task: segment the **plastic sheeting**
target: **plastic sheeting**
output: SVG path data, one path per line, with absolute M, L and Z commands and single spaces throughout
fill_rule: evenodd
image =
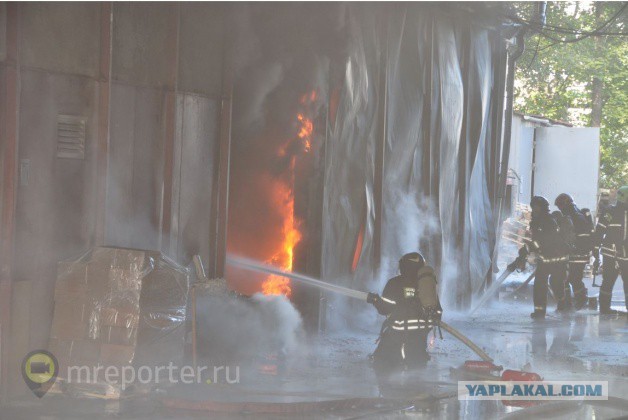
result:
M 503 95 L 504 88 L 494 82 L 498 65 L 497 32 L 474 24 L 469 16 L 440 13 L 438 9 L 429 7 L 394 8 L 384 19 L 372 8 L 356 6 L 348 9 L 349 31 L 351 42 L 336 118 L 332 121 L 326 153 L 323 252 L 323 279 L 344 278 L 347 286 L 359 289 L 381 289 L 385 281 L 396 273 L 397 261 L 402 254 L 419 249 L 424 253 L 430 264 L 441 269 L 441 299 L 446 304 L 463 304 L 470 291 L 480 288 L 489 271 L 495 239 L 491 186 L 494 182 L 495 149 L 491 142 L 499 142 L 499 137 L 492 134 L 498 95 Z M 376 255 L 377 225 L 381 222 L 381 255 Z M 384 140 L 383 168 L 378 174 L 378 150 Z M 378 214 L 378 176 L 382 181 L 381 215 Z M 352 273 L 352 261 L 357 248 L 360 257 L 356 269 Z M 364 234 L 361 249 L 358 238 L 362 228 Z
M 158 252 L 120 248 L 97 247 L 75 260 L 60 262 L 58 266 L 58 276 L 55 287 L 55 305 L 49 350 L 59 359 L 63 373 L 68 366 L 123 366 L 135 363 L 144 365 L 154 363 L 165 364 L 183 355 L 185 324 L 188 289 L 188 271 Z

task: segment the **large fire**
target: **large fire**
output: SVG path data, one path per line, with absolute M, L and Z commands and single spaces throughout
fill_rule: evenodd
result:
M 284 184 L 278 184 L 274 192 L 274 201 L 277 207 L 282 209 L 283 215 L 283 228 L 281 234 L 283 237 L 282 247 L 267 263 L 280 268 L 288 272 L 292 271 L 293 265 L 294 249 L 301 239 L 302 235 L 298 228 L 294 215 L 294 197 L 292 189 L 288 186 Z M 262 292 L 267 295 L 277 295 L 282 294 L 290 297 L 291 293 L 290 283 L 288 279 L 277 275 L 271 275 L 266 279 L 262 285 Z M 292 162 L 290 170 L 294 168 Z
M 290 273 L 293 268 L 294 249 L 303 237 L 299 227 L 299 223 L 294 214 L 294 177 L 296 156 L 290 156 L 288 181 L 278 180 L 273 191 L 273 202 L 276 208 L 283 217 L 282 238 L 282 247 L 266 263 L 280 268 Z M 276 275 L 271 275 L 262 283 L 262 292 L 266 295 L 285 295 L 290 297 L 292 292 L 289 279 Z M 303 151 L 310 152 L 314 127 L 312 119 L 308 118 L 305 112 L 299 112 L 296 117 L 299 125 L 297 136 L 303 143 Z M 315 90 L 301 97 L 300 103 L 306 111 L 316 100 L 317 96 Z M 286 156 L 288 144 L 277 152 L 282 156 Z

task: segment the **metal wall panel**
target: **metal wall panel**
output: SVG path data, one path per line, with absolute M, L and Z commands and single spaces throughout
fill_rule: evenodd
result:
M 229 24 L 228 15 L 225 11 L 225 7 L 222 3 L 202 2 L 186 2 L 180 4 L 181 10 L 179 69 L 178 86 L 181 91 L 199 93 L 215 97 L 220 97 L 222 90 L 222 86 L 224 27 Z
M 516 159 L 511 159 L 511 166 L 517 173 L 519 183 L 517 201 L 521 203 L 529 204 L 532 194 L 532 169 L 534 134 L 535 128 L 521 124 L 517 137 L 513 136 L 512 145 L 515 149 L 516 153 Z M 513 134 L 515 134 L 514 129 L 516 127 L 513 123 Z
M 20 5 L 21 26 L 20 51 L 22 65 L 31 67 L 94 77 L 98 76 L 100 36 L 100 3 L 72 2 L 33 2 Z
M 569 193 L 580 208 L 589 208 L 595 213 L 597 206 L 598 182 L 599 176 L 600 128 L 566 127 L 543 127 L 537 129 L 537 138 L 535 160 L 534 195 L 544 195 L 552 204 L 557 195 L 564 192 Z
M 159 3 L 115 2 L 113 6 L 113 43 L 112 76 L 114 80 L 145 86 L 163 87 L 167 86 L 172 87 L 172 63 L 176 61 L 176 50 L 177 36 L 176 19 L 171 18 L 177 14 L 178 5 L 171 3 Z
M 6 26 L 7 22 L 6 20 L 7 16 L 6 9 L 6 3 L 2 2 L 0 5 L 0 61 L 5 60 L 6 56 Z
M 33 346 L 46 346 L 48 325 L 51 318 L 53 289 L 56 276 L 56 263 L 80 252 L 89 246 L 93 227 L 93 210 L 94 198 L 92 186 L 93 178 L 94 146 L 96 137 L 97 117 L 96 107 L 97 87 L 95 82 L 86 78 L 23 70 L 21 74 L 19 163 L 28 162 L 28 174 L 22 172 L 22 179 L 18 181 L 15 268 L 16 280 L 33 280 L 37 284 L 33 289 L 33 318 L 39 321 L 31 326 Z M 85 159 L 61 159 L 56 157 L 56 127 L 58 114 L 77 115 L 87 119 L 86 153 Z
M 160 244 L 160 230 L 161 202 L 163 194 L 164 98 L 164 92 L 157 90 L 113 83 L 111 95 L 111 125 L 108 187 L 107 192 L 106 233 L 105 239 L 106 245 L 159 250 Z
M 219 123 L 220 103 L 215 100 L 191 94 L 178 94 L 177 99 L 177 118 L 176 122 L 173 206 L 172 236 L 170 254 L 183 264 L 189 263 L 193 255 L 200 254 L 207 268 L 209 254 L 210 232 L 210 219 L 215 168 L 217 156 L 217 147 L 219 140 Z

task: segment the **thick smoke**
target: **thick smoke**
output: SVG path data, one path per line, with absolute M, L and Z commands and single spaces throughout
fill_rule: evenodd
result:
M 313 121 L 324 111 L 327 101 L 330 63 L 343 53 L 343 6 L 292 3 L 278 8 L 274 5 L 250 4 L 238 6 L 234 17 L 237 30 L 233 43 L 231 59 L 235 67 L 234 95 L 228 239 L 228 252 L 267 262 L 282 251 L 282 233 L 286 216 L 282 209 L 291 198 L 285 191 L 292 189 L 294 182 L 293 160 L 305 155 L 305 146 L 297 134 L 300 128 L 296 113 L 303 112 Z M 252 294 L 259 289 L 260 279 L 245 275 L 230 269 L 227 274 L 231 287 L 245 294 Z M 315 99 L 303 104 L 302 96 L 315 91 Z M 314 127 L 315 132 L 324 133 L 324 127 Z M 313 149 L 321 146 L 315 142 Z
M 292 3 L 278 8 L 274 5 L 252 4 L 238 6 L 234 18 L 237 30 L 234 38 L 231 59 L 235 66 L 233 140 L 236 145 L 246 143 L 262 141 L 269 147 L 286 140 L 288 136 L 296 134 L 293 119 L 301 95 L 312 90 L 317 90 L 319 107 L 326 102 L 330 61 L 335 61 L 344 54 L 346 42 L 344 32 L 344 5 L 316 5 L 300 3 Z M 283 138 L 273 139 L 261 138 L 260 133 L 270 127 L 276 130 L 275 134 L 284 134 Z
M 302 320 L 300 314 L 285 296 L 268 296 L 256 294 L 250 299 L 228 297 L 218 295 L 200 300 L 197 315 L 198 324 L 203 326 L 199 346 L 201 358 L 208 358 L 213 363 L 218 364 L 254 362 L 260 358 L 272 354 L 284 356 L 292 355 L 302 341 Z

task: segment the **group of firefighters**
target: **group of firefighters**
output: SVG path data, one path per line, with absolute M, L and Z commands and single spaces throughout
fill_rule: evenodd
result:
M 557 303 L 557 311 L 564 312 L 581 309 L 587 304 L 587 290 L 584 285 L 583 280 L 585 267 L 594 256 L 596 271 L 600 264 L 600 253 L 603 260 L 602 281 L 599 297 L 599 309 L 601 315 L 617 315 L 618 311 L 611 309 L 612 289 L 620 274 L 624 284 L 624 293 L 628 295 L 628 186 L 623 186 L 617 190 L 617 203 L 604 209 L 599 216 L 596 226 L 588 209 L 579 209 L 570 195 L 563 193 L 556 198 L 555 204 L 560 211 L 550 212 L 549 200 L 539 196 L 533 197 L 531 203 L 532 215 L 529 228 L 529 235 L 524 246 L 519 251 L 519 257 L 508 268 L 524 268 L 529 256 L 535 256 L 536 268 L 533 292 L 534 312 L 530 315 L 534 319 L 542 319 L 546 316 L 547 303 L 548 281 L 553 295 Z
M 533 292 L 534 312 L 530 315 L 534 319 L 545 319 L 547 305 L 548 281 L 559 312 L 567 312 L 584 308 L 588 301 L 587 290 L 583 282 L 585 266 L 590 263 L 591 256 L 595 257 L 595 266 L 599 268 L 601 252 L 603 260 L 603 281 L 600 288 L 599 301 L 600 315 L 618 315 L 618 311 L 611 309 L 612 291 L 618 276 L 622 276 L 624 293 L 628 295 L 628 186 L 622 186 L 617 192 L 617 203 L 602 210 L 595 225 L 589 209 L 579 209 L 571 196 L 565 193 L 559 195 L 554 202 L 559 211 L 550 212 L 550 202 L 545 198 L 537 195 L 531 199 L 532 215 L 525 246 L 520 249 L 518 258 L 507 268 L 511 271 L 524 268 L 527 261 L 532 257 L 536 264 Z M 442 312 L 437 292 L 436 274 L 419 252 L 405 254 L 399 261 L 399 275 L 388 281 L 381 295 L 369 293 L 367 301 L 375 306 L 378 312 L 387 317 L 382 326 L 377 347 L 372 356 L 376 373 L 388 374 L 395 371 L 423 367 L 429 359 L 427 351 L 427 339 L 429 331 L 439 324 Z

